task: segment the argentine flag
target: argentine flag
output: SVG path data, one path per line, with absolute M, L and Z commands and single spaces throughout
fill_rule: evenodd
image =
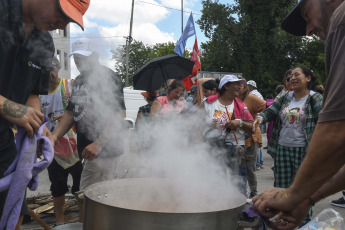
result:
M 192 36 L 195 35 L 195 29 L 194 22 L 193 18 L 192 13 L 191 13 L 184 30 L 182 35 L 177 43 L 175 48 L 174 49 L 174 50 L 178 55 L 182 57 L 185 49 L 187 39 Z

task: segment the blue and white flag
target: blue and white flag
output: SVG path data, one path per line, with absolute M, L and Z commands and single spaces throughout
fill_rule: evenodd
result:
M 176 45 L 174 49 L 174 50 L 179 56 L 183 56 L 183 55 L 185 48 L 187 39 L 192 36 L 195 35 L 195 29 L 194 22 L 193 18 L 192 13 L 191 13 L 184 30 L 182 35 Z

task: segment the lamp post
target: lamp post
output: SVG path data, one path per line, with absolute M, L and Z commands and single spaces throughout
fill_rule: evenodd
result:
M 130 30 L 129 35 L 126 39 L 126 70 L 125 87 L 129 86 L 128 85 L 128 77 L 129 61 L 129 55 L 130 45 L 133 40 L 132 35 L 133 16 L 134 8 L 134 0 L 132 0 L 131 18 L 130 23 Z
M 181 0 L 181 27 L 182 33 L 180 34 L 183 34 L 183 0 Z

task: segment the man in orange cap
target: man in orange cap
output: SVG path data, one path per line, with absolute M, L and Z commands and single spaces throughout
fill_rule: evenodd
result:
M 24 128 L 30 136 L 37 132 L 44 119 L 41 109 L 39 94 L 47 94 L 49 82 L 49 67 L 51 64 L 54 53 L 54 44 L 51 36 L 47 30 L 64 29 L 69 22 L 74 22 L 83 28 L 83 22 L 82 18 L 89 6 L 91 0 L 0 0 L 0 113 L 0 178 L 2 178 L 5 172 L 16 156 L 17 153 L 13 135 L 11 128 L 13 124 Z M 2 191 L 0 194 L 0 217 L 2 215 L 8 191 Z M 20 224 L 16 226 L 19 229 Z M 25 209 L 21 214 L 25 213 Z

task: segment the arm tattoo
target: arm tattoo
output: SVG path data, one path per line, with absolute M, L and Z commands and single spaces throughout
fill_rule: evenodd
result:
M 27 106 L 19 104 L 9 100 L 6 100 L 4 103 L 3 109 L 6 115 L 7 115 L 14 118 L 22 118 L 27 112 Z

